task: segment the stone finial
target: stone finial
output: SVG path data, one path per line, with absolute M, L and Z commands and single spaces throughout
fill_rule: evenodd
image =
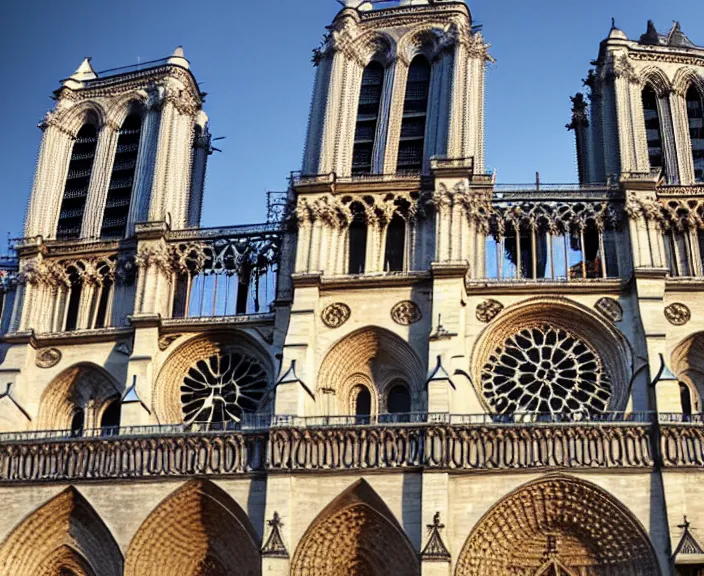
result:
M 185 58 L 185 54 L 182 46 L 177 46 L 171 55 L 167 60 L 168 64 L 172 64 L 188 69 L 190 68 L 190 62 Z
M 63 85 L 70 88 L 81 88 L 84 82 L 97 79 L 98 75 L 93 68 L 91 64 L 91 57 L 86 57 L 72 75 L 67 79 L 63 81 Z

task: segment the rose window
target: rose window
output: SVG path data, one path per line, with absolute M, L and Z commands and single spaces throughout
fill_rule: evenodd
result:
M 596 352 L 578 337 L 563 329 L 544 325 L 523 329 L 509 337 L 489 357 L 483 367 L 481 378 L 484 396 L 489 404 L 498 414 L 508 414 L 516 412 L 533 412 L 559 414 L 578 412 L 600 413 L 606 411 L 612 395 L 612 388 L 609 376 Z
M 205 360 L 201 360 L 189 369 L 181 387 L 181 402 L 185 423 L 217 424 L 231 422 L 239 422 L 243 413 L 255 411 L 266 391 L 268 381 L 266 371 L 255 358 L 236 352 L 224 354 L 216 354 Z

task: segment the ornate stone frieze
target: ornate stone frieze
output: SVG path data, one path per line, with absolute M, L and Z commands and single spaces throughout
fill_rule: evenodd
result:
M 674 303 L 667 306 L 664 311 L 666 319 L 674 326 L 682 326 L 688 323 L 691 318 L 691 312 L 688 306 L 682 303 Z
M 504 305 L 499 301 L 492 299 L 488 299 L 477 305 L 476 312 L 476 319 L 483 323 L 489 323 L 499 314 L 503 311 Z
M 407 326 L 419 322 L 422 318 L 422 314 L 418 305 L 414 302 L 410 300 L 402 301 L 393 306 L 391 310 L 391 317 L 395 323 L 403 326 Z
M 343 303 L 334 303 L 327 306 L 321 313 L 321 319 L 326 326 L 331 329 L 338 328 L 347 322 L 351 315 L 351 310 L 349 306 Z
M 106 282 L 121 284 L 129 283 L 135 280 L 136 269 L 134 257 L 130 255 L 107 254 L 78 258 L 58 259 L 35 258 L 25 263 L 19 275 L 19 281 L 22 283 L 55 287 L 63 286 L 68 287 L 74 282 L 79 281 L 84 284 L 100 286 Z
M 172 255 L 167 246 L 159 244 L 157 245 L 141 246 L 136 257 L 136 263 L 139 268 L 145 269 L 154 266 L 166 274 L 170 274 L 173 270 L 172 265 Z
M 304 428 L 277 428 L 267 432 L 229 433 L 106 439 L 100 438 L 34 442 L 3 442 L 0 446 L 0 483 L 70 481 L 120 478 L 179 477 L 198 475 L 227 475 L 269 471 L 402 469 L 422 466 L 432 469 L 455 470 L 491 470 L 611 468 L 649 468 L 653 466 L 649 425 L 584 424 L 565 426 L 457 426 L 437 425 L 316 429 Z M 687 458 L 696 458 L 700 467 L 704 459 L 687 454 Z M 704 445 L 700 430 L 698 446 Z
M 602 297 L 595 303 L 595 309 L 615 323 L 621 322 L 623 319 L 623 309 L 617 300 L 607 297 Z
M 57 348 L 46 348 L 37 351 L 35 362 L 37 367 L 47 369 L 55 366 L 62 360 L 62 352 Z

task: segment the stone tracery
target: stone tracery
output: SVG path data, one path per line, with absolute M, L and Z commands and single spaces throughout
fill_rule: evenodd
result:
M 482 518 L 466 541 L 459 558 L 455 576 L 478 576 L 486 574 L 501 576 L 541 576 L 548 562 L 558 563 L 574 573 L 595 576 L 658 576 L 660 573 L 651 544 L 644 529 L 627 509 L 593 484 L 563 476 L 555 476 L 541 479 L 521 487 L 498 503 Z

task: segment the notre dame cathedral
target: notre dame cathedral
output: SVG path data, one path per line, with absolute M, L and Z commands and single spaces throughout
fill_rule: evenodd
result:
M 212 149 L 204 101 L 182 49 L 164 59 L 98 74 L 88 59 L 55 91 L 56 104 L 41 124 L 43 137 L 23 235 L 0 271 L 0 576 L 703 576 L 704 564 L 704 48 L 693 45 L 677 23 L 665 34 L 652 24 L 635 40 L 613 25 L 587 73 L 584 94 L 574 95 L 570 124 L 577 146 L 579 185 L 498 185 L 486 170 L 484 154 L 484 82 L 490 51 L 465 2 L 449 0 L 345 1 L 313 56 L 316 72 L 304 159 L 285 194 L 271 194 L 267 223 L 223 228 L 199 227 L 207 162 Z

